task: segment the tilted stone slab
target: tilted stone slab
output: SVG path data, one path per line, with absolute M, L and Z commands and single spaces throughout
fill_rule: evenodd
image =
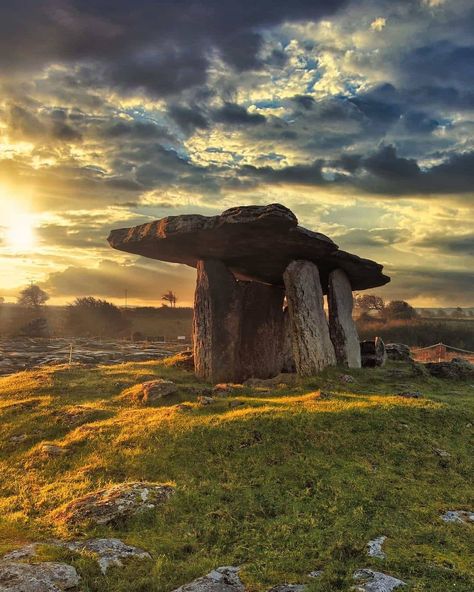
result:
M 328 325 L 324 310 L 322 289 L 317 266 L 309 261 L 292 261 L 285 271 L 284 277 L 291 327 L 291 332 L 294 357 L 297 373 L 302 376 L 310 376 L 316 374 L 325 367 L 335 365 L 336 359 L 334 348 L 330 338 Z
M 361 357 L 359 339 L 356 327 L 352 317 L 353 303 L 353 298 L 350 281 L 344 271 L 337 269 L 330 273 L 329 278 L 328 300 L 329 326 L 331 339 L 334 346 L 336 357 L 338 364 L 344 365 L 353 368 L 361 368 Z
M 327 236 L 298 226 L 298 218 L 288 209 L 278 203 L 265 206 L 238 206 L 225 211 L 219 216 L 188 215 L 172 216 L 136 227 L 113 230 L 108 239 L 111 246 L 116 249 L 163 261 L 185 264 L 196 268 L 199 260 L 215 259 L 224 262 L 237 279 L 253 280 L 276 285 L 283 285 L 283 272 L 291 261 L 298 259 L 311 261 L 317 264 L 324 293 L 327 288 L 329 273 L 338 268 L 344 270 L 350 281 L 353 290 L 361 290 L 386 284 L 391 279 L 382 273 L 382 266 L 374 262 L 343 251 Z

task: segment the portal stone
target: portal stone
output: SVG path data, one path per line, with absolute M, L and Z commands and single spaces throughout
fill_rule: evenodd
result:
M 352 317 L 353 303 L 353 298 L 351 285 L 349 279 L 343 270 L 337 269 L 330 273 L 329 277 L 328 296 L 329 324 L 330 335 L 335 351 L 337 363 L 352 368 L 361 368 L 361 359 L 359 339 L 356 327 Z
M 198 276 L 195 297 L 194 322 L 194 349 L 195 371 L 198 377 L 215 383 L 226 382 L 242 382 L 248 378 L 269 378 L 281 372 L 284 365 L 284 343 L 285 333 L 283 304 L 284 300 L 284 291 L 282 287 L 265 285 L 257 282 L 238 281 L 221 261 L 207 260 L 198 262 Z
M 309 261 L 300 260 L 290 263 L 283 274 L 290 317 L 293 352 L 298 375 L 309 376 L 316 374 L 325 367 L 337 364 L 335 353 L 330 337 L 328 325 L 323 304 L 323 293 L 317 266 Z

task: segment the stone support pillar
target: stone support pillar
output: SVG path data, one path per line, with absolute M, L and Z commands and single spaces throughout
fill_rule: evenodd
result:
M 280 373 L 284 365 L 284 339 L 285 333 L 283 303 L 284 299 L 284 290 L 280 287 L 267 285 L 257 282 L 237 281 L 233 275 L 221 261 L 213 260 L 198 261 L 193 325 L 195 372 L 198 377 L 214 383 L 223 382 L 241 382 L 251 377 L 260 378 L 270 378 Z
M 329 274 L 328 291 L 328 301 L 329 323 L 330 336 L 334 347 L 337 363 L 352 368 L 361 368 L 361 357 L 359 339 L 356 327 L 352 317 L 353 303 L 353 298 L 351 284 L 345 272 L 340 269 L 336 269 Z
M 323 295 L 318 268 L 314 263 L 303 260 L 298 260 L 290 263 L 283 274 L 290 317 L 292 341 L 296 370 L 302 376 L 313 376 L 326 367 L 336 364 L 335 352 L 330 337 L 328 325 L 323 304 Z

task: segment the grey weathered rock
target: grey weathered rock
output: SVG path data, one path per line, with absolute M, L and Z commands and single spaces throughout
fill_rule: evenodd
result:
M 150 403 L 157 400 L 175 393 L 178 391 L 179 387 L 172 381 L 159 378 L 154 380 L 145 382 L 141 385 L 142 395 L 142 403 Z
M 331 340 L 334 347 L 337 363 L 352 368 L 361 368 L 361 359 L 359 339 L 356 327 L 352 317 L 353 303 L 352 287 L 349 279 L 344 271 L 340 269 L 336 269 L 329 274 L 328 299 L 329 325 Z
M 238 279 L 255 280 L 270 284 L 281 285 L 283 272 L 293 259 L 304 259 L 317 263 L 325 290 L 330 271 L 337 268 L 343 269 L 349 277 L 355 291 L 386 284 L 390 279 L 382 274 L 382 267 L 376 263 L 339 250 L 336 244 L 326 236 L 300 227 L 294 214 L 287 208 L 277 203 L 264 206 L 238 206 L 225 211 L 219 216 L 185 215 L 169 217 L 136 227 L 113 230 L 108 239 L 113 248 L 160 260 L 181 263 L 196 267 L 199 260 L 207 259 L 222 260 Z
M 304 592 L 306 586 L 301 584 L 283 584 L 272 587 L 268 592 Z
M 469 379 L 474 378 L 474 365 L 467 360 L 460 358 L 454 358 L 448 362 L 437 362 L 424 364 L 424 366 L 432 376 L 439 378 L 452 379 Z
M 385 346 L 386 347 L 387 359 L 395 361 L 404 361 L 408 362 L 412 361 L 411 352 L 409 346 L 399 343 L 390 343 Z
M 380 572 L 374 571 L 370 569 L 359 569 L 352 575 L 357 582 L 357 586 L 354 588 L 359 592 L 391 592 L 398 587 L 406 585 L 406 583 L 398 579 Z
M 10 561 L 2 561 L 0 564 L 0 592 L 61 592 L 76 589 L 80 582 L 80 578 L 74 567 L 64 563 L 46 562 L 32 564 Z
M 153 483 L 140 482 L 125 483 L 91 493 L 72 501 L 55 514 L 55 518 L 73 525 L 89 521 L 98 524 L 107 524 L 120 519 L 125 519 L 144 510 L 155 508 L 167 501 L 175 490 L 170 486 Z
M 215 401 L 216 400 L 212 397 L 202 395 L 198 397 L 197 400 L 200 405 L 205 406 L 213 404 Z
M 401 397 L 404 398 L 409 398 L 418 399 L 423 397 L 422 393 L 419 391 L 403 391 L 397 394 Z
M 249 386 L 253 388 L 269 388 L 267 389 L 275 388 L 293 386 L 297 383 L 298 379 L 298 375 L 295 373 L 281 373 L 271 378 L 267 379 L 250 378 L 244 382 L 245 386 Z
M 384 341 L 379 337 L 377 337 L 373 340 L 368 340 L 360 342 L 361 359 L 362 367 L 379 367 L 385 365 L 387 358 Z
M 61 545 L 66 547 L 70 550 L 81 553 L 85 551 L 97 557 L 97 561 L 101 570 L 104 575 L 110 567 L 122 567 L 123 561 L 131 558 L 140 559 L 151 559 L 151 555 L 142 549 L 124 543 L 120 539 L 112 538 L 103 538 L 101 539 L 95 539 L 80 541 L 63 542 Z
M 375 557 L 383 560 L 386 556 L 382 549 L 383 544 L 387 537 L 382 535 L 368 542 L 368 556 Z
M 208 574 L 176 589 L 172 592 L 246 592 L 238 574 L 240 568 L 229 566 L 223 566 L 212 571 Z
M 241 382 L 251 376 L 267 378 L 280 372 L 283 362 L 284 318 L 283 306 L 284 294 L 280 287 L 268 286 L 255 282 L 237 281 L 222 262 L 210 260 L 198 262 L 193 325 L 195 369 L 197 376 L 211 382 Z
M 442 520 L 449 523 L 474 523 L 474 511 L 456 510 L 451 510 L 444 513 L 441 517 Z
M 293 351 L 296 367 L 298 374 L 304 376 L 311 376 L 328 366 L 337 364 L 333 345 L 330 338 L 328 325 L 323 306 L 323 295 L 318 268 L 312 263 L 308 261 L 294 261 L 285 269 L 284 278 L 290 317 Z
M 95 556 L 102 572 L 105 574 L 109 567 L 122 566 L 124 561 L 130 558 L 145 559 L 151 559 L 151 555 L 147 552 L 138 548 L 124 543 L 120 539 L 112 538 L 99 538 L 95 539 L 68 541 L 56 540 L 47 541 L 43 543 L 33 543 L 8 553 L 2 557 L 2 561 L 34 560 L 38 552 L 38 548 L 42 545 L 46 545 L 56 547 L 62 547 L 78 553 L 86 552 Z
M 314 578 L 318 578 L 322 576 L 323 574 L 323 570 L 313 570 L 315 571 L 311 571 L 308 575 L 308 577 Z

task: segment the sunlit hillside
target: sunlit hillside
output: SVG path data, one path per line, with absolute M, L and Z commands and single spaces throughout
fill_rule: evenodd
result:
M 210 394 L 208 386 L 197 382 L 192 374 L 167 362 L 149 362 L 105 367 L 53 367 L 0 378 L 1 443 L 0 534 L 2 553 L 30 543 L 72 538 L 115 537 L 151 553 L 151 559 L 132 559 L 122 567 L 113 567 L 103 575 L 93 557 L 46 545 L 40 548 L 40 558 L 70 562 L 79 572 L 81 592 L 167 592 L 222 565 L 241 566 L 241 577 L 248 589 L 262 591 L 281 583 L 307 584 L 310 591 L 350 590 L 354 570 L 368 566 L 404 580 L 414 592 L 473 592 L 472 524 L 446 523 L 440 517 L 449 510 L 472 510 L 472 436 L 474 412 L 471 383 L 427 378 L 408 365 L 393 362 L 383 369 L 351 371 L 352 380 L 335 369 L 297 385 L 241 387 L 212 393 L 211 400 L 198 398 Z M 138 481 L 172 485 L 176 492 L 166 503 L 134 517 L 102 526 L 68 524 L 60 510 L 76 498 L 110 485 Z M 146 405 L 135 397 L 138 384 L 159 377 L 178 383 L 178 392 Z M 384 534 L 385 560 L 367 556 L 367 541 Z M 307 577 L 311 571 L 322 572 L 315 578 Z M 417 397 L 400 396 L 408 391 Z

